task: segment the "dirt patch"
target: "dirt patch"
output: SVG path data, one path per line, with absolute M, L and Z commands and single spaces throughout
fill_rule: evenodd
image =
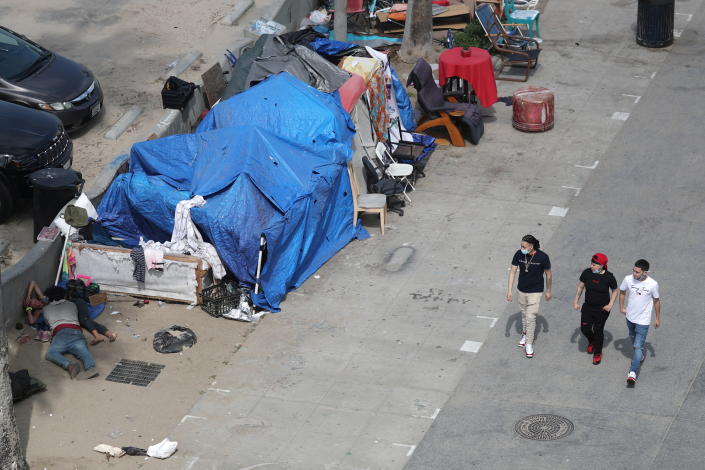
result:
M 113 344 L 106 341 L 90 348 L 96 361 L 100 377 L 88 380 L 71 380 L 65 370 L 43 359 L 49 344 L 31 341 L 21 346 L 15 339 L 22 333 L 14 329 L 8 330 L 11 354 L 10 371 L 27 368 L 32 376 L 47 384 L 47 390 L 15 405 L 18 424 L 30 467 L 58 469 L 135 468 L 144 462 L 144 457 L 124 457 L 107 461 L 105 456 L 91 450 L 94 446 L 103 443 L 119 446 L 146 447 L 162 440 L 182 419 L 203 393 L 228 393 L 217 389 L 217 371 L 228 365 L 246 337 L 255 325 L 210 317 L 198 307 L 189 310 L 184 304 L 163 304 L 153 301 L 141 308 L 133 305 L 136 298 L 111 296 L 105 311 L 96 319 L 119 336 Z M 158 376 L 147 388 L 104 380 L 121 358 L 165 365 Z M 198 340 L 193 347 L 177 354 L 161 354 L 154 351 L 152 344 L 154 332 L 176 324 L 189 327 L 196 333 Z

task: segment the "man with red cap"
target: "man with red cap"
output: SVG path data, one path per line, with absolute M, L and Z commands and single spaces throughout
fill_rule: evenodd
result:
M 607 270 L 608 257 L 602 253 L 595 253 L 592 258 L 590 267 L 584 270 L 580 276 L 573 304 L 575 310 L 581 310 L 581 331 L 587 339 L 589 344 L 587 350 L 588 354 L 593 354 L 593 364 L 596 365 L 601 363 L 604 337 L 604 327 L 618 294 L 616 279 L 612 273 Z M 581 308 L 578 303 L 583 290 L 585 291 L 585 300 Z

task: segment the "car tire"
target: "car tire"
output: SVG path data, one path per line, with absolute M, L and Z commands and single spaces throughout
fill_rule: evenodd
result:
M 4 222 L 14 211 L 15 202 L 9 189 L 7 185 L 4 181 L 0 180 L 0 222 Z

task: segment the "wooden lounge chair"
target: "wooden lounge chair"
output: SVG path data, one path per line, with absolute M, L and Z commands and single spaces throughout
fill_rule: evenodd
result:
M 434 81 L 430 65 L 420 57 L 409 75 L 407 86 L 413 84 L 418 94 L 418 102 L 424 113 L 424 117 L 420 121 L 415 131 L 420 132 L 436 127 L 445 127 L 453 146 L 460 147 L 465 146 L 465 141 L 460 131 L 452 118 L 461 118 L 466 112 L 461 108 L 461 104 L 446 100 L 443 92 Z
M 498 53 L 501 60 L 500 68 L 496 73 L 496 78 L 500 80 L 518 81 L 527 82 L 530 70 L 536 67 L 541 49 L 537 39 L 525 37 L 519 34 L 517 28 L 512 28 L 510 35 L 497 17 L 489 4 L 481 4 L 475 9 L 475 14 L 493 47 Z M 525 66 L 525 74 L 523 78 L 512 76 L 502 76 L 503 69 L 508 66 Z

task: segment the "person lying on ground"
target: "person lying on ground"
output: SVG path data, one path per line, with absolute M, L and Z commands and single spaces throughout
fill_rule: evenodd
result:
M 94 345 L 98 344 L 104 341 L 103 337 L 107 338 L 110 342 L 114 342 L 117 338 L 117 334 L 110 331 L 108 328 L 91 318 L 89 314 L 90 304 L 81 298 L 75 298 L 75 299 L 70 300 L 76 304 L 78 311 L 78 317 L 80 325 L 92 334 L 93 338 L 89 344 Z
M 34 280 L 30 282 L 24 301 L 24 308 L 27 316 L 27 320 L 30 325 L 38 331 L 35 340 L 45 342 L 50 340 L 50 329 L 42 314 L 43 307 L 49 302 L 41 291 L 37 284 Z
M 73 380 L 81 370 L 78 363 L 70 361 L 63 355 L 70 352 L 83 363 L 83 369 L 87 371 L 95 368 L 95 362 L 87 346 L 78 318 L 78 310 L 76 304 L 65 299 L 66 293 L 65 289 L 58 287 L 51 287 L 45 292 L 49 302 L 43 309 L 44 316 L 52 331 L 53 339 L 44 358 L 55 363 L 67 371 Z
M 105 336 L 111 343 L 117 339 L 117 335 L 109 330 L 103 325 L 90 318 L 89 313 L 89 304 L 82 299 L 78 298 L 69 300 L 76 304 L 78 311 L 78 319 L 80 326 L 90 332 L 93 337 L 89 344 L 93 346 L 103 341 Z M 40 309 L 39 311 L 31 314 L 27 311 L 29 321 L 32 325 L 41 314 L 41 309 L 48 303 L 47 299 L 35 281 L 31 281 L 27 296 L 25 303 L 29 303 L 30 293 L 33 293 L 38 298 L 32 300 L 32 309 L 36 308 Z M 46 336 L 42 341 L 47 341 L 49 338 L 49 326 L 41 319 L 47 331 Z

